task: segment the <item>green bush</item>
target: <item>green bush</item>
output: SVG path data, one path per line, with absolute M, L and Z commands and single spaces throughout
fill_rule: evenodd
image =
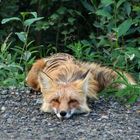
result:
M 32 55 L 37 53 L 36 47 L 35 47 L 32 45 L 34 41 L 29 41 L 29 37 L 30 28 L 33 23 L 42 19 L 44 17 L 37 17 L 37 13 L 35 12 L 22 12 L 21 14 L 20 12 L 21 18 L 17 17 L 7 18 L 2 20 L 1 24 L 6 24 L 7 22 L 11 22 L 16 21 L 20 23 L 23 28 L 23 29 L 21 28 L 22 31 L 18 32 L 14 32 L 17 37 L 19 41 L 15 46 L 12 45 L 12 41 L 9 43 L 8 44 L 9 39 L 12 34 L 12 33 L 6 38 L 4 42 L 1 46 L 0 57 L 1 58 L 0 63 L 0 67 L 1 73 L 0 71 L 1 82 L 0 80 L 1 85 L 5 86 L 12 85 L 20 86 L 21 85 L 19 84 L 24 85 L 24 80 L 27 74 L 28 70 L 28 69 L 32 64 L 35 58 L 36 57 Z M 26 16 L 33 16 L 29 18 L 27 19 L 26 20 Z
M 62 1 L 55 0 L 51 1 L 41 0 L 40 1 L 34 0 L 29 1 L 25 0 L 21 2 L 17 0 L 13 0 L 9 1 L 2 1 L 0 7 L 0 16 L 3 20 L 1 21 L 0 40 L 1 49 L 0 56 L 1 60 L 0 61 L 0 83 L 2 86 L 6 85 L 23 85 L 26 74 L 31 65 L 37 57 L 44 57 L 52 53 L 61 52 L 65 52 L 74 55 L 77 59 L 97 62 L 115 68 L 113 69 L 119 68 L 135 75 L 137 82 L 140 82 L 140 19 L 140 5 L 139 0 L 79 0 L 78 2 L 73 0 L 60 0 Z M 127 86 L 128 88 L 133 90 L 132 86 Z M 128 92 L 127 98 L 131 99 Z M 139 88 L 135 88 L 138 94 Z M 133 99 L 138 97 L 136 95 Z M 130 90 L 123 92 L 126 93 Z M 5 5 L 7 5 L 5 9 Z

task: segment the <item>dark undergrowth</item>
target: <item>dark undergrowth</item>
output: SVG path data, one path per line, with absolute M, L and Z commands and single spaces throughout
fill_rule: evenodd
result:
M 59 52 L 65 52 L 73 55 L 78 59 L 86 61 L 96 62 L 113 68 L 114 69 L 121 69 L 133 74 L 138 84 L 131 86 L 121 74 L 123 81 L 118 80 L 117 82 L 123 82 L 126 86 L 125 90 L 117 91 L 110 89 L 102 92 L 106 95 L 117 97 L 120 101 L 131 103 L 133 103 L 140 97 L 140 89 L 139 85 L 140 81 L 140 19 L 140 0 L 79 0 L 78 2 L 73 0 L 60 0 L 62 1 L 54 0 L 51 1 L 47 0 L 32 0 L 29 2 L 26 0 L 22 1 L 18 0 L 8 0 L 6 1 L 2 0 L 0 3 L 0 18 L 2 19 L 0 25 L 0 46 L 1 44 L 0 53 L 0 86 L 15 86 L 20 87 L 25 85 L 24 81 L 27 73 L 34 61 L 39 58 L 48 56 L 48 55 Z

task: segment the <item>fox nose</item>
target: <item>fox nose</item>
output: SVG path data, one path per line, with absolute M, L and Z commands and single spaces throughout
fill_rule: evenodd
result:
M 60 114 L 62 117 L 65 117 L 67 113 L 66 111 L 61 111 Z

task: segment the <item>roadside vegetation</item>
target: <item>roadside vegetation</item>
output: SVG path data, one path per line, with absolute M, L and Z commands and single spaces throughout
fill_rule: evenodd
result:
M 25 78 L 28 71 L 35 60 L 42 57 L 45 57 L 51 54 L 59 52 L 64 52 L 72 54 L 79 60 L 95 62 L 114 68 L 112 69 L 121 69 L 133 74 L 138 84 L 139 85 L 130 85 L 125 78 L 120 74 L 123 80 L 118 80 L 114 82 L 123 82 L 127 87 L 126 89 L 119 91 L 114 91 L 112 88 L 102 92 L 104 95 L 116 97 L 122 102 L 129 103 L 134 103 L 140 96 L 140 20 L 140 0 L 81 0 L 77 1 L 71 0 L 32 0 L 30 2 L 26 0 L 21 1 L 19 0 L 2 0 L 0 3 L 0 19 L 2 19 L 0 25 L 0 83 L 1 87 L 6 86 L 15 86 L 20 87 L 25 85 Z

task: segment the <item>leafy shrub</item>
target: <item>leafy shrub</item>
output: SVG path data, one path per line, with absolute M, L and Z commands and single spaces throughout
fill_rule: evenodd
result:
M 130 84 L 125 76 L 120 72 L 116 71 L 118 73 L 118 77 L 117 79 L 113 81 L 112 85 L 111 84 L 110 87 L 106 89 L 101 92 L 101 95 L 104 95 L 104 97 L 110 97 L 110 96 L 117 99 L 122 103 L 125 104 L 123 103 L 127 104 L 131 104 L 137 101 L 137 100 L 140 96 L 140 86 L 136 84 L 134 85 Z M 125 88 L 118 90 L 114 88 L 113 89 L 113 85 L 112 87 L 113 84 L 122 84 Z
M 0 78 L 1 76 L 0 81 L 0 85 L 4 86 L 11 85 L 15 85 L 19 84 L 20 85 L 23 80 L 24 76 L 22 75 L 24 75 L 22 66 L 21 66 L 17 63 L 15 61 L 16 56 L 17 56 L 15 52 L 15 55 L 13 55 L 9 52 L 8 51 L 9 48 L 11 44 L 11 42 L 8 43 L 8 40 L 11 34 L 6 38 L 6 39 L 2 45 L 1 44 L 0 57 Z M 22 73 L 20 74 L 19 75 L 19 70 Z
M 36 54 L 37 51 L 35 47 L 34 46 L 30 47 L 32 45 L 33 41 L 29 41 L 28 39 L 30 28 L 31 25 L 35 22 L 42 19 L 44 17 L 37 17 L 37 13 L 35 12 L 22 12 L 21 15 L 22 16 L 21 18 L 17 17 L 15 17 L 3 19 L 1 23 L 4 24 L 8 22 L 15 21 L 17 21 L 21 23 L 23 27 L 23 31 L 19 32 L 15 32 L 15 36 L 16 34 L 18 38 L 20 42 L 19 42 L 22 47 L 18 46 L 18 44 L 16 44 L 16 46 L 12 48 L 9 48 L 12 46 L 12 42 L 8 43 L 9 39 L 9 38 L 12 34 L 12 33 L 9 35 L 1 46 L 0 59 L 1 57 L 0 65 L 1 73 L 1 85 L 5 86 L 10 85 L 17 85 L 17 86 L 21 84 L 23 85 L 28 69 L 31 65 L 33 62 L 35 58 L 35 57 L 31 55 Z M 33 16 L 33 18 L 29 18 L 27 19 L 24 17 L 31 15 Z
M 12 17 L 19 9 L 19 8 L 18 4 L 19 0 L 8 0 L 4 1 L 6 0 L 1 0 L 0 3 L 0 19 L 7 18 L 8 17 Z M 9 35 L 9 30 L 11 33 L 12 29 L 10 25 L 5 26 L 4 29 L 4 31 L 1 24 L 0 25 L 0 42 L 2 42 L 7 35 L 8 33 Z M 13 25 L 14 27 L 14 24 Z
M 27 72 L 36 57 L 43 57 L 52 53 L 61 52 L 65 52 L 69 53 L 73 55 L 77 58 L 81 60 L 92 61 L 104 64 L 110 66 L 114 68 L 119 68 L 126 71 L 134 74 L 138 83 L 140 82 L 140 34 L 140 7 L 139 0 L 89 0 L 82 0 L 78 1 L 70 0 L 63 0 L 59 1 L 55 0 L 51 1 L 47 0 L 48 1 L 40 0 L 42 1 L 31 0 L 30 3 L 26 0 L 22 1 L 19 5 L 19 0 L 12 0 L 8 2 L 13 3 L 6 8 L 0 8 L 0 17 L 4 18 L 2 21 L 0 26 L 6 30 L 1 30 L 0 39 L 1 49 L 6 42 L 5 52 L 0 52 L 1 59 L 2 57 L 1 63 L 3 66 L 5 60 L 9 60 L 8 65 L 9 64 L 14 63 L 15 67 L 18 66 L 18 68 L 14 68 L 12 71 L 14 75 L 13 77 L 20 77 L 16 83 L 24 81 L 25 75 L 27 75 L 22 72 Z M 5 72 L 5 68 L 8 68 L 7 64 L 4 68 L 1 68 L 2 72 L 8 73 L 5 75 L 1 75 L 1 85 L 6 85 L 3 83 L 7 80 L 9 85 L 11 85 L 10 81 L 4 78 L 8 77 L 9 72 Z M 129 90 L 128 91 L 126 87 L 126 92 L 120 91 L 127 95 L 120 94 L 124 100 L 125 96 L 126 99 L 130 98 L 129 94 L 131 90 L 134 91 L 132 86 L 127 85 Z M 11 32 L 13 32 L 12 36 L 4 41 L 4 39 Z M 6 1 L 2 1 L 1 7 L 6 3 Z M 140 88 L 135 88 L 138 93 Z M 9 7 L 14 10 L 6 9 Z M 37 12 L 38 14 L 41 17 L 37 17 Z M 116 93 L 115 96 L 120 95 Z M 132 98 L 139 98 L 136 96 Z M 9 10 L 11 13 L 9 16 Z M 36 12 L 30 12 L 35 10 Z M 10 21 L 10 24 L 6 23 Z M 19 75 L 24 74 L 21 76 Z

